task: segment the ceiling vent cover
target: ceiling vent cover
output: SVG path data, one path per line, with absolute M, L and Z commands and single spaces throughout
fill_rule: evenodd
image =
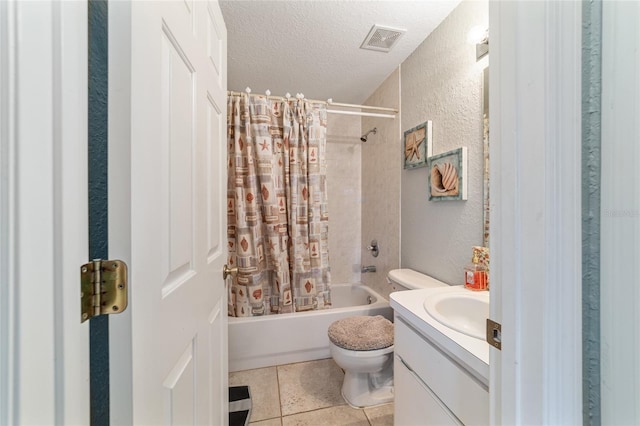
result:
M 406 30 L 399 29 L 374 25 L 363 42 L 360 48 L 377 51 L 388 52 L 396 45 L 398 41 L 406 31 Z

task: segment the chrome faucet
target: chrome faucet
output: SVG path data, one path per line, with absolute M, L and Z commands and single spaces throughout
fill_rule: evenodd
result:
M 367 250 L 371 251 L 372 256 L 374 257 L 378 257 L 379 253 L 379 247 L 377 241 L 375 239 L 371 241 L 371 243 L 367 248 Z

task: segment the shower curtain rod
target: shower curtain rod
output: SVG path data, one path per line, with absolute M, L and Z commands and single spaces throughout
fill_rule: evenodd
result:
M 367 116 L 367 117 L 390 118 L 396 118 L 395 114 L 385 114 L 379 113 L 363 112 L 353 111 L 333 110 L 327 109 L 327 113 L 339 114 L 346 115 Z
M 380 114 L 360 112 L 333 110 L 327 110 L 328 113 L 351 115 L 356 115 L 389 118 L 395 118 L 395 113 L 398 113 L 398 109 L 393 108 L 372 106 L 333 102 L 331 98 L 326 101 L 307 99 L 307 101 L 327 104 L 328 106 L 332 106 L 346 108 L 352 108 L 379 111 L 387 111 L 393 114 Z M 252 95 L 255 96 L 265 96 L 269 99 L 283 101 L 292 101 L 296 99 L 304 99 L 304 95 L 293 97 L 288 97 L 272 96 L 268 90 L 266 95 Z M 241 95 L 246 93 L 240 92 L 227 91 L 228 95 Z M 251 95 L 249 90 L 246 94 Z

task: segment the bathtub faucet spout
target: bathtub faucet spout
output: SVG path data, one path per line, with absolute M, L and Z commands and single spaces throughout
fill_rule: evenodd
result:
M 374 265 L 370 265 L 372 266 L 362 266 L 361 271 L 362 273 L 375 272 L 376 272 L 376 266 Z

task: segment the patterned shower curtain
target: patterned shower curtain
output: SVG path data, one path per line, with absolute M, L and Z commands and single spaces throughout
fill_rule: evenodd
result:
M 326 104 L 300 100 L 286 102 L 270 100 L 266 96 L 230 95 L 228 101 L 228 188 L 227 197 L 229 265 L 239 267 L 229 291 L 229 316 L 253 316 L 321 309 L 330 306 L 330 275 L 328 255 L 328 222 L 326 180 Z

